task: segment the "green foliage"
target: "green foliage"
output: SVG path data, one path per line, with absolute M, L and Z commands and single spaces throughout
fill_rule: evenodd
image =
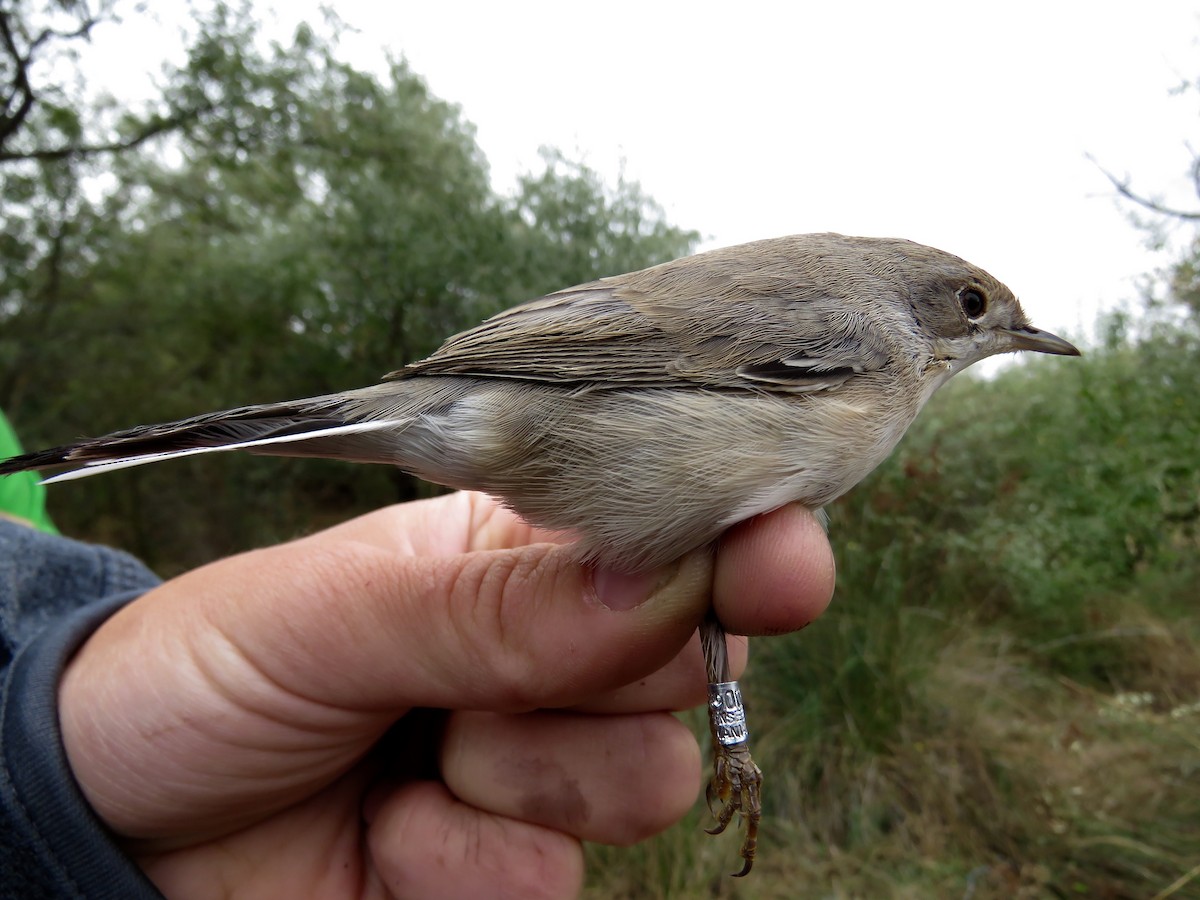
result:
M 197 24 L 185 63 L 165 73 L 162 99 L 142 111 L 122 110 L 117 135 L 104 132 L 113 110 L 43 105 L 16 142 L 28 155 L 1 167 L 6 228 L 0 243 L 0 401 L 31 446 L 227 406 L 355 388 L 431 351 L 446 337 L 515 302 L 558 288 L 683 255 L 697 236 L 666 224 L 661 209 L 634 184 L 607 185 L 590 169 L 548 151 L 544 171 L 526 176 L 514 197 L 497 196 L 490 186 L 486 162 L 458 108 L 434 97 L 403 61 L 393 61 L 381 78 L 338 58 L 336 25 L 327 37 L 303 25 L 288 44 L 264 45 L 250 6 L 218 4 Z M 168 572 L 246 547 L 270 542 L 425 490 L 400 472 L 315 462 L 191 461 L 75 487 L 63 502 L 52 493 L 51 506 L 66 530 L 123 545 Z M 160 137 L 103 155 L 95 147 L 152 132 Z M 38 150 L 63 145 L 75 148 L 65 155 Z
M 1090 352 L 1081 360 L 1036 359 L 989 379 L 962 379 L 932 401 L 893 459 L 834 511 L 832 532 L 840 552 L 842 588 L 878 598 L 897 592 L 935 618 L 968 615 L 977 621 L 1017 624 L 1033 649 L 1046 642 L 1063 643 L 1094 629 L 1109 598 L 1137 589 L 1150 571 L 1160 576 L 1194 572 L 1200 487 L 1195 455 L 1200 427 L 1200 333 L 1194 328 L 1170 328 L 1130 343 Z M 1071 653 L 1057 652 L 1047 662 L 1075 678 L 1096 677 L 1095 658 L 1072 661 Z
M 543 148 L 544 170 L 521 177 L 512 209 L 529 239 L 525 251 L 525 270 L 528 283 L 522 293 L 530 296 L 613 274 L 634 271 L 680 255 L 681 236 L 694 243 L 698 236 L 694 233 L 683 234 L 666 223 L 664 210 L 637 185 L 621 178 L 612 190 L 598 176 L 584 165 L 566 159 L 559 151 Z

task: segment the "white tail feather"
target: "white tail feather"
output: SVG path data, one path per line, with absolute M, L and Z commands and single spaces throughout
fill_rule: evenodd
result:
M 309 432 L 272 437 L 208 447 L 201 447 L 120 458 L 111 460 L 86 462 L 81 468 L 54 475 L 40 481 L 44 485 L 78 479 L 111 471 L 139 466 L 171 459 L 207 453 L 246 449 L 261 446 L 303 441 L 315 438 L 358 433 L 393 427 L 398 424 L 397 420 L 375 420 L 320 429 Z

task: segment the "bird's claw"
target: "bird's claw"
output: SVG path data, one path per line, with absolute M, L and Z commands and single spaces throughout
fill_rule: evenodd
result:
M 761 795 L 762 773 L 751 757 L 740 694 L 735 682 L 710 685 L 710 724 L 713 740 L 714 767 L 712 776 L 706 788 L 706 799 L 710 810 L 716 819 L 716 824 L 705 831 L 714 835 L 724 832 L 736 814 L 745 824 L 746 830 L 740 853 L 744 866 L 734 877 L 742 877 L 750 872 L 756 856 L 758 829 L 761 818 Z

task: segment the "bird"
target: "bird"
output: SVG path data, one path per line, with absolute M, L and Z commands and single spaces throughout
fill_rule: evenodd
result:
M 576 535 L 579 561 L 627 572 L 650 570 L 714 542 L 734 524 L 794 502 L 818 511 L 854 487 L 889 455 L 931 396 L 954 375 L 988 356 L 1020 350 L 1077 357 L 1079 350 L 1065 339 L 1033 326 L 1013 292 L 992 275 L 950 253 L 903 239 L 820 233 L 778 237 L 709 251 L 555 292 L 508 309 L 450 338 L 427 358 L 404 365 L 373 386 L 310 398 L 240 407 L 162 424 L 141 426 L 0 461 L 0 473 L 68 468 L 48 483 L 195 454 L 226 451 L 391 464 L 436 484 L 493 494 L 532 524 Z M 742 876 L 756 859 L 761 775 L 750 756 L 738 686 L 729 679 L 723 629 L 711 614 L 700 630 L 710 687 L 715 769 L 707 793 L 721 832 L 736 815 L 745 822 Z

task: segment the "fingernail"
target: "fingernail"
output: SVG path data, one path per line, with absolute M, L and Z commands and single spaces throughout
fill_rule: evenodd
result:
M 656 614 L 672 621 L 686 619 L 691 612 L 702 612 L 711 602 L 711 592 L 713 557 L 710 546 L 688 554 L 673 563 L 645 572 L 631 574 L 601 567 L 590 568 L 593 594 L 601 605 L 613 611 L 628 611 L 649 604 L 659 610 Z
M 634 609 L 648 600 L 656 588 L 668 579 L 671 573 L 669 569 L 657 569 L 647 572 L 631 574 L 604 568 L 592 569 L 592 577 L 595 593 L 601 604 L 614 611 L 626 611 Z

